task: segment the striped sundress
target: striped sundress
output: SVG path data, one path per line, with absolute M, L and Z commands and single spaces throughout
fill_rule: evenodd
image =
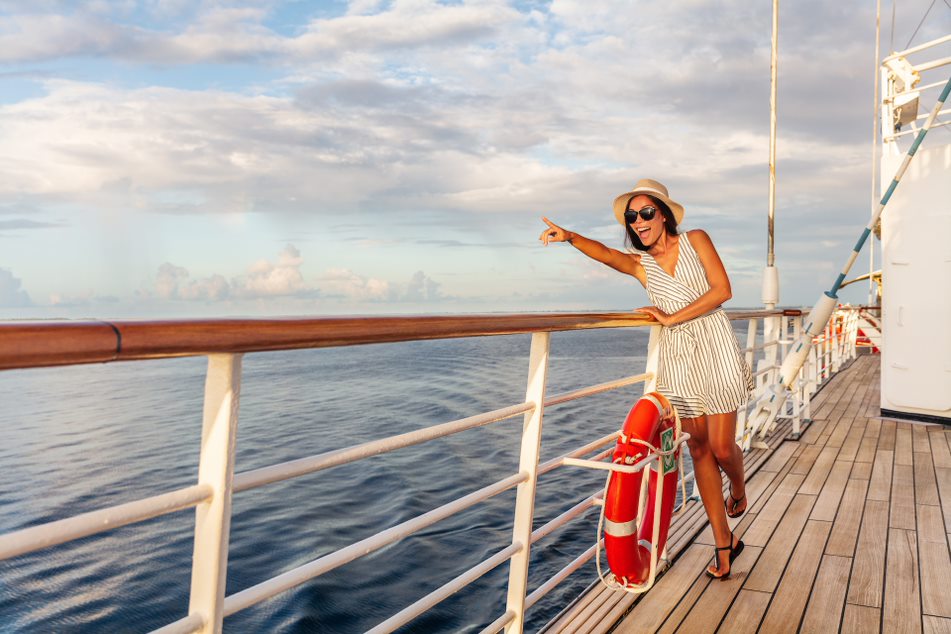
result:
M 669 399 L 682 417 L 689 418 L 735 411 L 747 401 L 753 388 L 751 371 L 740 351 L 735 334 L 724 311 L 719 307 L 711 312 L 683 323 L 661 329 L 657 378 L 657 390 Z M 673 278 L 645 251 L 640 261 L 645 268 L 647 279 L 646 289 L 652 303 L 665 312 L 674 313 L 695 301 L 710 289 L 702 263 L 684 232 L 679 238 L 679 252 Z

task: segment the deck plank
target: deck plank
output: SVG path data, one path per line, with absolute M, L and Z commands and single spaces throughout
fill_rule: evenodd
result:
M 917 504 L 939 505 L 940 501 L 938 493 L 934 467 L 930 453 L 916 452 L 915 456 L 914 475 L 915 497 Z
M 938 486 L 941 505 L 943 511 L 946 530 L 951 533 L 951 469 L 945 468 L 939 468 L 935 470 Z
M 889 532 L 883 613 L 883 632 L 921 632 L 921 605 L 920 601 L 917 546 L 916 536 L 914 531 L 891 528 Z
M 926 615 L 923 617 L 924 631 L 925 634 L 951 634 L 951 619 L 937 617 Z
M 836 633 L 839 629 L 852 562 L 852 558 L 824 555 L 809 600 L 800 630 L 800 634 Z
M 882 607 L 882 591 L 888 524 L 888 502 L 868 499 L 865 504 L 865 509 L 853 563 L 853 569 L 849 584 L 847 602 L 877 608 Z
M 821 445 L 809 445 L 804 447 L 790 473 L 806 476 L 812 468 L 822 449 Z
M 879 449 L 876 453 L 876 458 L 872 470 L 868 492 L 868 499 L 872 500 L 885 501 L 889 500 L 892 486 L 892 473 L 894 457 L 894 451 Z
M 916 507 L 918 511 L 918 542 L 921 578 L 922 609 L 925 614 L 951 618 L 951 594 L 948 590 L 951 586 L 951 564 L 942 515 L 939 507 L 920 504 Z
M 844 460 L 836 460 L 828 477 L 820 493 L 812 512 L 811 519 L 829 521 L 834 520 L 852 469 L 852 463 Z
M 799 490 L 800 493 L 808 495 L 818 495 L 822 488 L 824 483 L 830 472 L 833 464 L 840 449 L 832 446 L 827 446 L 821 451 L 807 477 L 803 484 Z
M 795 545 L 804 527 L 815 500 L 815 496 L 797 495 L 790 504 L 787 512 L 775 530 L 772 538 L 766 546 L 757 565 L 749 576 L 744 586 L 750 590 L 773 591 L 780 580 L 783 571 Z
M 866 434 L 862 439 L 858 450 L 855 455 L 854 460 L 859 463 L 870 463 L 874 461 L 876 449 L 877 449 L 878 441 L 877 431 L 875 436 L 867 435 L 867 429 Z
M 670 613 L 697 580 L 703 569 L 712 559 L 710 547 L 696 545 L 688 548 L 676 563 L 636 605 L 629 615 L 615 631 L 620 634 L 628 634 L 656 631 L 666 619 Z
M 896 433 L 896 422 L 889 420 L 884 420 L 882 426 L 879 438 L 879 449 L 894 451 L 895 449 Z
M 843 616 L 843 621 L 841 634 L 873 634 L 881 631 L 881 613 L 880 609 L 857 605 L 847 604 Z
M 713 624 L 720 623 L 741 588 L 742 584 L 755 564 L 762 551 L 761 548 L 747 547 L 734 562 L 731 569 L 731 579 L 717 580 L 711 582 L 683 621 L 678 625 L 678 630 L 684 632 L 698 632 L 712 629 Z
M 837 457 L 838 460 L 847 460 L 851 461 L 855 460 L 860 445 L 864 438 L 865 429 L 867 425 L 867 420 L 863 418 L 859 419 L 857 418 L 853 424 L 841 448 Z
M 891 508 L 889 526 L 895 528 L 914 530 L 915 526 L 914 472 L 912 467 L 895 463 L 894 467 L 891 498 Z
M 753 634 L 758 630 L 760 621 L 768 606 L 771 598 L 770 593 L 741 589 L 734 603 L 718 629 L 716 634 Z
M 896 430 L 895 453 L 895 465 L 908 466 L 913 466 L 912 435 L 910 427 L 907 423 L 899 423 Z
M 813 584 L 816 577 L 827 537 L 831 529 L 831 522 L 810 520 L 806 524 L 796 547 L 774 595 L 761 627 L 763 631 L 781 631 L 785 628 L 792 629 L 800 622 L 810 594 L 808 590 Z
M 868 482 L 864 480 L 850 479 L 846 487 L 826 548 L 826 554 L 850 557 L 854 555 L 856 542 L 862 521 L 867 486 Z
M 935 426 L 929 430 L 931 438 L 930 446 L 935 467 L 947 468 L 951 468 L 951 451 L 949 448 L 946 435 L 939 426 Z
M 768 501 L 744 535 L 744 542 L 752 546 L 765 546 L 785 513 L 804 479 L 803 475 L 790 473 L 785 476 L 782 482 L 772 493 Z
M 859 479 L 867 481 L 870 480 L 872 469 L 872 462 L 854 462 L 850 476 L 851 479 Z
M 779 472 L 797 450 L 799 444 L 794 442 L 785 442 L 779 445 L 779 446 L 768 460 L 764 464 L 760 470 L 766 472 Z
M 911 429 L 912 433 L 913 448 L 913 452 L 924 452 L 931 453 L 929 434 L 928 433 L 928 425 L 914 424 Z

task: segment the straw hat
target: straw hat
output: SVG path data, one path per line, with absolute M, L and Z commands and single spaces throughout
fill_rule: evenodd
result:
M 651 179 L 641 179 L 636 184 L 633 189 L 618 196 L 614 200 L 613 207 L 614 213 L 619 223 L 626 227 L 624 215 L 632 198 L 638 195 L 647 195 L 661 201 L 667 205 L 672 212 L 676 225 L 680 224 L 684 215 L 684 210 L 683 206 L 670 199 L 667 188 L 661 182 Z

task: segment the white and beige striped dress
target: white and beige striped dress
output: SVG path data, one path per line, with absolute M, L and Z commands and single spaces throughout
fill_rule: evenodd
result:
M 709 313 L 677 325 L 662 328 L 659 343 L 659 362 L 656 389 L 669 399 L 682 417 L 692 418 L 707 414 L 734 412 L 749 399 L 753 384 L 750 368 L 743 357 L 728 318 L 721 307 Z M 645 251 L 641 260 L 647 275 L 646 289 L 652 303 L 667 313 L 676 312 L 695 301 L 710 289 L 702 263 L 684 232 L 680 235 L 678 260 L 672 277 Z

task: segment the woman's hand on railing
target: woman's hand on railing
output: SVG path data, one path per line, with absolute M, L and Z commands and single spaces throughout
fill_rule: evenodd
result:
M 635 312 L 640 312 L 649 314 L 663 326 L 668 326 L 672 325 L 672 319 L 670 315 L 655 306 L 646 306 L 635 309 Z

